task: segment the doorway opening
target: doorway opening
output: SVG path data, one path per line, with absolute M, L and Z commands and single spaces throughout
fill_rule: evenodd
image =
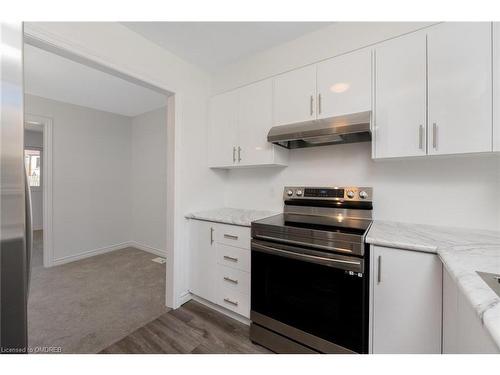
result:
M 29 302 L 29 346 L 60 346 L 65 353 L 90 353 L 97 352 L 165 311 L 166 281 L 170 266 L 167 252 L 172 214 L 167 207 L 172 188 L 173 122 L 174 100 L 171 94 L 144 84 L 135 79 L 124 80 L 124 76 L 108 69 L 96 69 L 96 64 L 59 51 L 29 44 L 25 46 L 25 113 L 27 140 L 31 131 L 43 135 L 41 144 L 26 144 L 26 164 L 33 194 L 38 193 L 43 197 L 40 205 L 36 196 L 33 200 L 34 225 L 34 259 Z M 153 261 L 157 257 L 167 258 L 167 263 Z M 43 212 L 40 224 L 37 216 L 39 208 Z

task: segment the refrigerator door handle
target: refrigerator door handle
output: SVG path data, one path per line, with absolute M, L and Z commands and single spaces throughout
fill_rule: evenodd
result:
M 32 243 L 33 243 L 32 222 L 32 208 L 31 191 L 28 180 L 27 170 L 25 168 L 24 180 L 25 178 L 25 196 L 26 234 L 26 250 L 27 272 L 27 282 L 28 292 L 29 294 L 29 289 L 31 273 Z

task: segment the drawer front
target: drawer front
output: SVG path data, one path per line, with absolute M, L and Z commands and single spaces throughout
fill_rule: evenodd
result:
M 217 263 L 221 265 L 247 272 L 250 273 L 250 251 L 236 247 L 228 246 L 221 244 L 217 244 Z
M 217 285 L 222 289 L 226 288 L 248 296 L 250 295 L 250 273 L 239 270 L 221 265 L 217 265 Z
M 229 287 L 221 286 L 218 291 L 217 296 L 217 304 L 227 309 L 235 312 L 248 318 L 250 317 L 250 295 L 241 294 Z
M 250 228 L 238 226 L 221 224 L 217 226 L 215 238 L 218 243 L 250 250 L 250 245 L 251 237 Z

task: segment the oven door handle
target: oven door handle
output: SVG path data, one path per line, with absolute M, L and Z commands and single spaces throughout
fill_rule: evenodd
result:
M 252 242 L 251 247 L 252 251 L 256 251 L 289 258 L 308 262 L 327 266 L 340 269 L 352 271 L 358 273 L 362 273 L 363 271 L 362 260 L 353 260 L 339 259 L 299 253 L 269 246 L 253 241 Z

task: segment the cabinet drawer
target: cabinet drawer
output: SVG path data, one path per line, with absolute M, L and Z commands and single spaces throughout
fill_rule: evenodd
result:
M 227 245 L 234 246 L 241 248 L 250 250 L 250 242 L 251 238 L 250 229 L 251 228 L 238 226 L 221 224 L 217 226 L 216 237 L 215 235 L 216 242 Z
M 246 295 L 238 292 L 229 287 L 224 286 L 220 286 L 218 290 L 217 297 L 217 304 L 227 309 L 235 312 L 248 318 L 250 317 L 250 295 Z
M 250 250 L 247 250 L 235 247 L 225 245 L 221 244 L 217 244 L 217 263 L 221 265 L 247 272 L 250 273 Z
M 217 267 L 217 285 L 222 288 L 226 288 L 237 292 L 246 295 L 250 295 L 250 273 L 228 267 L 218 264 Z

